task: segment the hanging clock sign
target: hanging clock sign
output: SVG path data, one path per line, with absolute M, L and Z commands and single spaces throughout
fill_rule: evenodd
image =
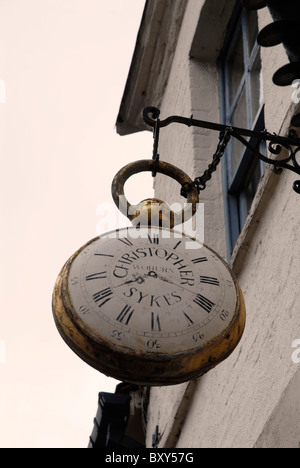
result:
M 171 225 L 182 219 L 184 213 L 171 213 L 155 200 L 147 200 L 135 209 L 139 216 L 132 216 L 132 220 L 139 219 L 139 225 L 106 233 L 90 241 L 76 252 L 66 263 L 57 279 L 53 294 L 53 312 L 57 327 L 66 343 L 86 362 L 101 372 L 117 379 L 143 385 L 172 385 L 193 379 L 200 376 L 228 357 L 237 345 L 243 333 L 245 322 L 245 310 L 242 292 L 229 267 L 216 252 L 193 238 L 178 232 Z M 113 196 L 116 202 L 122 200 L 122 211 L 133 211 L 124 197 L 123 190 L 124 183 L 133 171 L 152 170 L 153 161 L 141 161 L 123 168 L 113 181 Z M 155 170 L 170 176 L 183 183 L 189 179 L 187 175 L 167 163 L 159 162 Z M 194 207 L 196 195 L 191 193 L 190 200 Z M 149 224 L 149 219 L 158 221 L 155 226 Z M 165 227 L 167 218 L 169 225 Z

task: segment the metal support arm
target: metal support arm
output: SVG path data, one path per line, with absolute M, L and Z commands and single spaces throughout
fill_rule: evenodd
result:
M 300 165 L 297 160 L 297 156 L 300 151 L 300 138 L 295 136 L 296 132 L 291 129 L 287 137 L 278 136 L 274 133 L 272 134 L 265 130 L 261 132 L 257 132 L 246 129 L 219 124 L 195 119 L 192 116 L 189 118 L 178 116 L 170 116 L 164 120 L 159 120 L 160 110 L 155 107 L 149 106 L 143 110 L 142 115 L 144 122 L 151 127 L 155 129 L 155 148 L 153 158 L 158 160 L 157 147 L 158 149 L 158 137 L 159 133 L 158 128 L 163 128 L 173 123 L 177 123 L 185 125 L 189 127 L 194 126 L 216 131 L 220 132 L 220 141 L 212 163 L 201 177 L 196 178 L 193 184 L 197 187 L 198 191 L 206 189 L 206 183 L 211 177 L 212 172 L 215 171 L 220 160 L 231 137 L 238 139 L 246 147 L 257 157 L 266 163 L 273 165 L 273 169 L 276 174 L 280 174 L 285 169 L 292 171 L 300 176 Z M 281 159 L 272 159 L 267 157 L 262 154 L 248 142 L 247 138 L 262 141 L 268 142 L 268 149 L 273 155 L 278 156 L 284 148 L 288 152 L 288 156 Z M 300 195 L 300 180 L 296 180 L 293 185 L 293 189 Z M 184 197 L 188 187 L 182 186 L 182 194 Z

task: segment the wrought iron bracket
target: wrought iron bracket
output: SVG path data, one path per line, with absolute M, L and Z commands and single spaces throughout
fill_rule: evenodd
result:
M 206 189 L 206 183 L 211 177 L 212 172 L 214 172 L 220 160 L 231 137 L 235 138 L 251 151 L 253 155 L 268 164 L 272 164 L 274 173 L 281 174 L 284 169 L 290 170 L 300 176 L 300 165 L 297 160 L 298 153 L 300 152 L 300 138 L 296 136 L 296 131 L 291 129 L 287 137 L 283 137 L 265 130 L 261 132 L 257 132 L 246 129 L 235 127 L 194 119 L 193 115 L 189 118 L 174 115 L 170 116 L 163 120 L 159 120 L 160 110 L 155 107 L 149 106 L 144 109 L 142 113 L 142 117 L 145 123 L 154 129 L 154 142 L 153 159 L 158 160 L 158 138 L 160 129 L 174 123 L 182 124 L 191 127 L 198 127 L 220 132 L 220 141 L 216 152 L 213 158 L 213 162 L 209 165 L 207 170 L 201 177 L 197 177 L 192 183 L 197 187 L 198 191 Z M 277 159 L 269 158 L 258 151 L 249 140 L 254 141 L 265 141 L 268 145 L 268 150 L 275 156 L 279 156 L 285 149 L 287 153 L 283 158 Z M 293 190 L 300 195 L 300 180 L 296 180 L 293 185 Z M 181 193 L 184 197 L 189 187 L 183 185 Z
M 161 435 L 159 431 L 159 427 L 160 426 L 156 425 L 155 431 L 153 435 L 152 436 L 152 447 L 156 449 L 158 448 L 159 440 L 160 442 Z

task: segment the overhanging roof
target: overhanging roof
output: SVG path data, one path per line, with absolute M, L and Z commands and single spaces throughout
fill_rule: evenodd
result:
M 129 134 L 149 129 L 141 118 L 141 113 L 144 108 L 150 105 L 160 107 L 161 101 L 167 84 L 181 26 L 187 2 L 187 0 L 146 0 L 145 6 L 138 34 L 132 61 L 129 72 L 117 119 L 116 125 L 117 133 L 121 135 Z

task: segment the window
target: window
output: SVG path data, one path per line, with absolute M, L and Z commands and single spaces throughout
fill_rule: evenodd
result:
M 258 19 L 256 11 L 249 11 L 239 7 L 233 16 L 219 61 L 222 119 L 224 124 L 260 131 L 264 129 L 262 82 L 260 48 L 256 41 L 258 33 Z M 244 145 L 233 137 L 224 156 L 223 180 L 226 205 L 226 218 L 229 253 L 230 255 L 244 224 L 259 182 L 264 170 L 264 163 L 254 157 Z M 249 142 L 263 153 L 265 152 L 264 144 L 251 141 Z

